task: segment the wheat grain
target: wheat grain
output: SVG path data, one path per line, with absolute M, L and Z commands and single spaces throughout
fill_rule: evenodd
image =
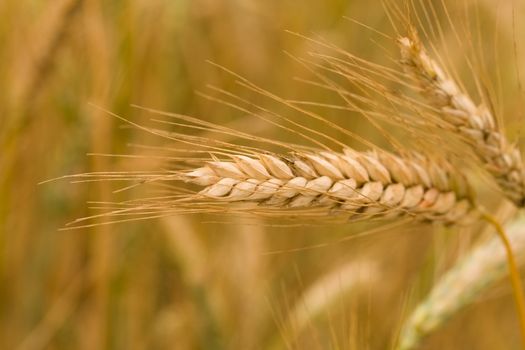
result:
M 447 162 L 439 164 L 421 156 L 414 155 L 409 158 L 402 158 L 383 151 L 359 152 L 345 148 L 344 153 L 322 152 L 316 154 L 295 153 L 287 157 L 267 154 L 260 154 L 255 158 L 240 155 L 232 157 L 234 161 L 210 161 L 203 167 L 183 173 L 187 181 L 206 187 L 197 196 L 211 201 L 227 203 L 238 202 L 255 202 L 263 207 L 282 209 L 287 208 L 324 208 L 334 214 L 350 213 L 353 218 L 381 215 L 396 216 L 405 214 L 426 220 L 465 224 L 477 217 L 469 195 L 469 188 L 464 178 L 456 174 Z
M 476 105 L 473 101 L 439 65 L 436 61 L 429 56 L 418 37 L 416 31 L 412 29 L 408 37 L 403 37 L 398 40 L 402 58 L 402 63 L 406 70 L 418 83 L 422 89 L 422 93 L 428 100 L 430 104 L 439 109 L 444 120 L 451 126 L 453 130 L 471 145 L 474 152 L 482 161 L 485 167 L 494 178 L 507 197 L 520 207 L 525 205 L 525 173 L 520 150 L 509 142 L 498 127 L 494 116 L 488 107 L 483 104 Z

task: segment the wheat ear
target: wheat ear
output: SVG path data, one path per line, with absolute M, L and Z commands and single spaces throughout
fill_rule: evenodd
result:
M 409 36 L 400 38 L 398 42 L 400 47 L 402 62 L 405 69 L 418 83 L 422 89 L 422 93 L 435 108 L 439 109 L 444 120 L 451 126 L 455 133 L 462 136 L 471 145 L 474 152 L 481 160 L 486 168 L 495 179 L 507 197 L 520 207 L 525 205 L 525 170 L 519 149 L 510 143 L 498 127 L 493 114 L 484 104 L 476 105 L 468 94 L 464 92 L 452 78 L 448 76 L 435 60 L 430 57 L 420 41 L 415 30 L 411 30 Z
M 501 244 L 499 237 L 494 237 L 473 250 L 451 270 L 445 274 L 432 290 L 428 297 L 418 305 L 408 318 L 402 330 L 397 350 L 408 350 L 415 349 L 425 337 L 437 329 L 460 310 L 466 306 L 471 304 L 484 292 L 507 275 L 507 256 L 504 248 Z M 508 228 L 508 237 L 519 265 L 525 263 L 525 236 L 524 231 L 525 217 L 519 217 Z
M 285 208 L 324 208 L 333 213 L 351 213 L 351 217 L 365 217 L 369 215 L 410 215 L 421 219 L 451 223 L 467 223 L 476 218 L 476 213 L 469 196 L 469 189 L 465 179 L 454 172 L 448 164 L 433 162 L 424 157 L 415 155 L 409 158 L 402 158 L 383 151 L 359 152 L 345 148 L 344 153 L 320 152 L 316 154 L 296 153 L 286 157 L 266 154 L 259 154 L 254 158 L 241 155 L 231 156 L 232 161 L 210 161 L 203 167 L 183 173 L 185 180 L 205 187 L 197 196 L 215 202 L 255 202 L 264 207 Z

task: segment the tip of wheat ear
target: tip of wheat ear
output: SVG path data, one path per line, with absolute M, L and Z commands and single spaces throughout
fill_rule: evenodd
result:
M 520 207 L 525 205 L 525 169 L 519 149 L 510 143 L 498 127 L 492 112 L 484 104 L 476 105 L 467 93 L 463 91 L 452 78 L 448 76 L 435 60 L 430 57 L 419 40 L 416 31 L 412 30 L 409 37 L 402 37 L 398 39 L 403 65 L 408 74 L 416 80 L 422 89 L 422 93 L 432 105 L 440 110 L 442 118 L 450 125 L 453 131 L 459 135 L 471 145 L 474 152 L 496 181 L 507 197 Z
M 420 156 L 403 158 L 384 152 L 361 152 L 345 149 L 343 153 L 323 152 L 308 154 L 296 153 L 286 157 L 266 154 L 257 154 L 254 158 L 241 155 L 232 156 L 232 161 L 209 161 L 205 166 L 185 172 L 183 176 L 184 180 L 205 187 L 199 192 L 198 197 L 214 202 L 230 203 L 237 202 L 252 202 L 264 207 L 276 210 L 317 207 L 326 209 L 329 214 L 349 214 L 353 217 L 372 215 L 398 216 L 402 215 L 413 216 L 420 219 L 449 223 L 466 224 L 475 219 L 477 214 L 470 201 L 468 186 L 462 177 L 452 173 L 447 166 L 439 166 Z

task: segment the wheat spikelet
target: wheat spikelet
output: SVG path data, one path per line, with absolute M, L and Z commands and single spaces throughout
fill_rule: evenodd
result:
M 202 167 L 182 174 L 187 181 L 206 187 L 197 195 L 208 200 L 226 203 L 239 202 L 255 202 L 260 206 L 280 209 L 287 208 L 297 209 L 314 207 L 327 209 L 331 213 L 352 213 L 351 217 L 383 215 L 396 216 L 407 214 L 421 219 L 451 223 L 467 223 L 477 216 L 469 196 L 469 190 L 464 178 L 453 173 L 450 167 L 444 164 L 433 163 L 420 155 L 405 159 L 386 152 L 359 152 L 345 148 L 344 153 L 327 152 L 311 153 L 295 153 L 288 157 L 265 154 L 260 154 L 255 158 L 240 155 L 232 156 L 233 161 L 211 161 Z
M 520 207 L 525 205 L 525 170 L 519 149 L 510 143 L 498 127 L 494 116 L 488 107 L 483 104 L 477 105 L 458 85 L 452 78 L 448 76 L 438 63 L 429 56 L 418 37 L 416 31 L 412 29 L 408 37 L 403 37 L 398 40 L 402 58 L 402 63 L 406 70 L 420 85 L 423 94 L 434 107 L 439 109 L 444 120 L 451 126 L 453 130 L 471 144 L 473 151 L 482 161 L 485 167 L 495 179 L 507 197 Z
M 416 307 L 406 322 L 401 333 L 398 350 L 408 350 L 415 349 L 424 338 L 442 325 L 451 317 L 464 307 L 474 302 L 481 294 L 506 276 L 508 272 L 506 254 L 499 238 L 496 236 L 473 250 L 441 278 L 440 282 L 436 284 L 427 298 Z M 523 228 L 525 217 L 519 217 L 509 226 L 508 237 L 516 254 L 516 257 L 521 266 L 525 260 L 525 236 Z

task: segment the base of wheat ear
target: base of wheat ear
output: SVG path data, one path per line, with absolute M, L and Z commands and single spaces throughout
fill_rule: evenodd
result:
M 470 197 L 470 192 L 466 181 L 453 170 L 448 163 L 432 161 L 420 155 L 413 155 L 407 158 L 402 158 L 383 151 L 359 152 L 346 148 L 343 153 L 323 152 L 309 154 L 303 153 L 295 153 L 288 156 L 282 156 L 267 154 L 258 154 L 251 157 L 240 155 L 231 155 L 231 161 L 208 161 L 205 166 L 182 173 L 182 177 L 185 181 L 206 187 L 196 195 L 210 202 L 221 203 L 248 202 L 255 203 L 260 207 L 282 209 L 322 208 L 331 214 L 349 215 L 355 219 L 372 216 L 412 216 L 417 219 L 443 222 L 449 224 L 468 224 L 478 217 Z

